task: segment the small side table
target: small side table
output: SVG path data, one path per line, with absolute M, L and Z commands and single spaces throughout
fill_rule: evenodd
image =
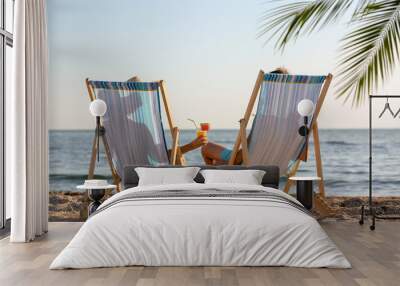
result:
M 303 204 L 303 206 L 309 210 L 311 210 L 313 206 L 313 181 L 318 181 L 322 179 L 319 177 L 290 177 L 289 180 L 296 181 L 297 184 L 296 189 L 296 197 L 299 202 Z
M 87 190 L 88 196 L 91 202 L 90 203 L 88 207 L 88 216 L 89 216 L 96 211 L 99 206 L 101 205 L 101 201 L 104 197 L 106 193 L 107 190 L 111 189 L 115 189 L 116 187 L 115 185 L 97 186 L 79 185 L 81 186 L 77 186 L 78 189 L 82 189 Z

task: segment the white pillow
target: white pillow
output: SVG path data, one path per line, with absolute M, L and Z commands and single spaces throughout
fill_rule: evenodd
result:
M 266 172 L 261 170 L 215 170 L 207 169 L 200 172 L 204 178 L 206 184 L 211 183 L 229 183 L 240 184 L 257 185 L 261 185 L 264 176 Z
M 191 183 L 195 183 L 193 179 L 195 178 L 200 169 L 201 168 L 195 167 L 171 168 L 156 168 L 137 167 L 135 170 L 139 177 L 139 186 L 154 185 L 177 184 Z

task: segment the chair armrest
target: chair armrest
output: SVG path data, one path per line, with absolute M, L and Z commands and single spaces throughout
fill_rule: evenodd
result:
M 176 161 L 179 147 L 179 131 L 178 127 L 174 127 L 172 131 L 172 147 L 170 157 L 170 164 L 172 165 L 176 165 Z

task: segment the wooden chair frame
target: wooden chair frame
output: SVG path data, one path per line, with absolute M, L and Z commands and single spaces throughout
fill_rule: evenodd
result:
M 324 101 L 333 77 L 332 74 L 328 74 L 322 87 L 318 101 L 316 105 L 311 126 L 306 139 L 307 145 L 304 151 L 303 158 L 307 156 L 308 150 L 308 141 L 311 134 L 313 135 L 317 177 L 318 175 L 321 179 L 318 184 L 319 190 L 319 195 L 323 198 L 325 198 L 325 194 L 322 161 L 320 147 L 317 119 Z M 240 129 L 233 148 L 232 154 L 229 161 L 229 165 L 233 165 L 240 147 L 242 148 L 243 165 L 249 165 L 248 157 L 249 158 L 247 143 L 246 129 L 254 107 L 256 100 L 259 95 L 260 88 L 265 76 L 264 71 L 260 70 L 256 81 L 247 107 L 244 116 L 240 121 Z M 288 177 L 295 175 L 300 165 L 301 160 L 297 159 L 293 166 L 288 172 Z M 287 193 L 291 187 L 292 181 L 288 180 L 283 190 Z
M 167 95 L 166 88 L 163 80 L 159 81 L 159 86 L 162 100 L 172 138 L 172 146 L 171 150 L 169 154 L 169 158 L 170 164 L 175 165 L 185 165 L 185 159 L 181 151 L 179 144 L 179 129 L 175 125 L 172 117 L 168 100 Z M 112 174 L 114 184 L 117 186 L 118 193 L 121 189 L 121 178 L 118 174 L 112 160 L 110 149 L 106 137 L 100 133 L 104 147 L 106 155 L 107 160 Z M 97 154 L 97 140 L 95 135 L 93 140 L 91 157 L 89 166 L 88 175 L 88 179 L 93 179 L 96 164 Z M 96 99 L 94 91 L 89 79 L 87 78 L 85 82 L 87 88 L 90 101 L 92 101 Z M 100 126 L 104 129 L 102 122 Z

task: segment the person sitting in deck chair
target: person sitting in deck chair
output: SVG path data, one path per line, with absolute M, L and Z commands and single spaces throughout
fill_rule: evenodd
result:
M 208 142 L 201 148 L 201 152 L 204 162 L 208 165 L 218 165 L 227 164 L 232 154 L 232 150 L 221 145 L 213 142 Z M 289 74 L 287 69 L 283 67 L 280 67 L 270 72 L 270 73 L 283 74 Z M 242 156 L 242 150 L 239 150 L 236 156 L 234 164 L 236 165 L 240 165 L 243 159 Z
M 134 101 L 137 105 L 133 105 L 132 102 L 126 102 L 125 107 L 126 105 L 127 116 L 130 120 L 130 124 L 136 125 L 135 129 L 142 130 L 142 139 L 141 137 L 142 144 L 146 145 L 149 150 L 148 158 L 147 159 L 149 164 L 155 164 L 159 163 L 153 158 L 158 158 L 160 157 L 157 153 L 160 149 L 156 147 L 157 144 L 161 144 L 161 142 L 154 142 L 154 136 L 152 136 L 151 131 L 148 127 L 143 121 L 143 114 L 147 113 L 140 110 L 144 107 L 142 102 L 139 97 Z M 196 138 L 190 142 L 184 145 L 180 146 L 180 150 L 182 154 L 186 153 L 201 147 L 207 143 L 207 137 L 201 136 Z M 134 82 L 141 82 L 141 80 L 138 76 L 134 76 L 127 81 Z M 168 150 L 168 154 L 169 156 L 172 150 Z

